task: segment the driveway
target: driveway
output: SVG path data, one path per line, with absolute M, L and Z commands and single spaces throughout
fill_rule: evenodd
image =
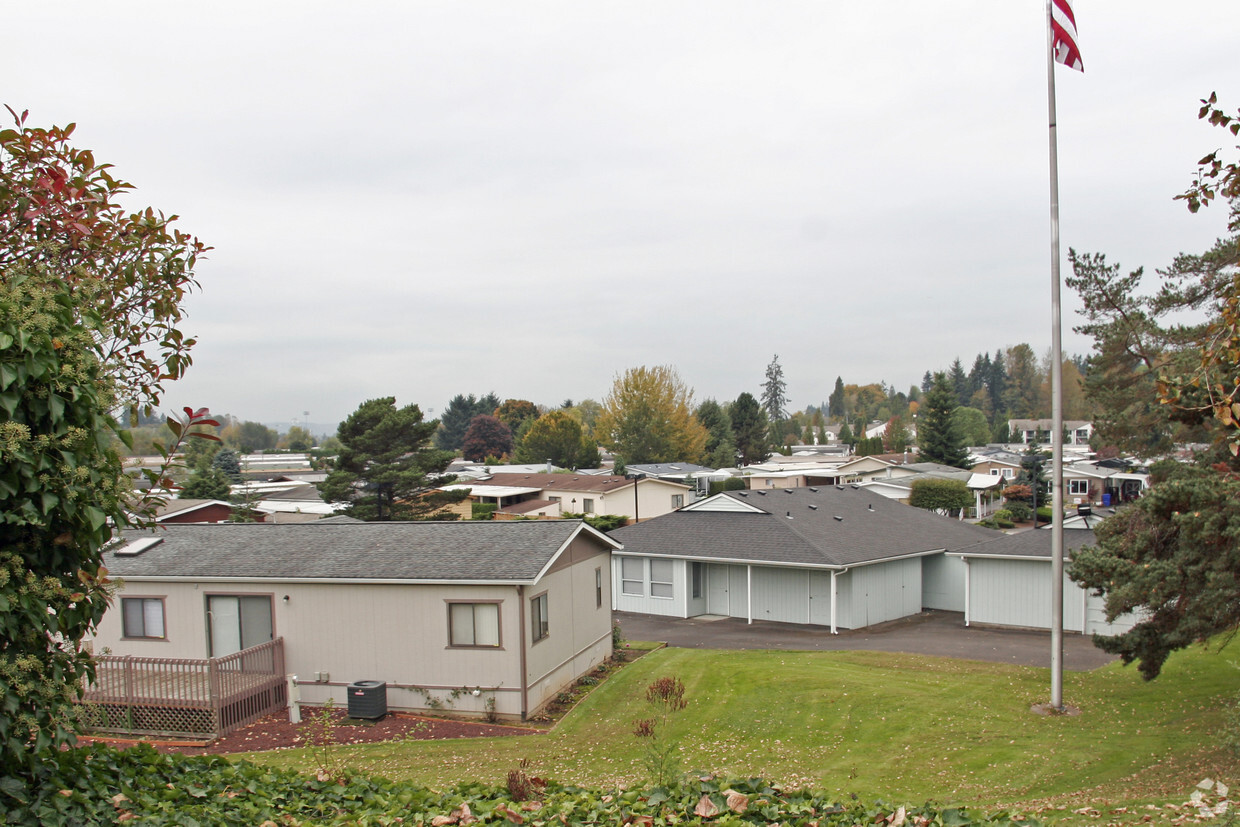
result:
M 1050 668 L 1051 657 L 1050 631 L 965 627 L 962 612 L 927 611 L 918 615 L 857 630 L 842 630 L 834 636 L 824 627 L 755 620 L 751 625 L 741 618 L 706 616 L 684 619 L 620 612 L 613 613 L 625 639 L 666 642 L 671 647 L 713 649 L 864 650 L 942 656 Z M 1087 672 L 1117 659 L 1093 646 L 1091 637 L 1065 631 L 1063 665 L 1066 670 Z

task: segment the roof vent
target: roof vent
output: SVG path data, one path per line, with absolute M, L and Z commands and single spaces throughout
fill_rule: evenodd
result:
M 764 496 L 766 495 L 766 491 L 762 490 L 758 490 L 757 493 L 762 496 Z
M 787 511 L 786 514 L 786 518 L 788 519 L 792 519 L 792 517 L 790 511 Z
M 132 541 L 116 549 L 113 554 L 117 556 L 135 556 L 163 542 L 163 537 L 149 537 Z
M 844 490 L 844 486 L 840 484 L 836 484 L 837 491 L 838 490 Z
M 748 496 L 748 492 L 740 491 L 738 491 L 735 493 L 739 496 L 743 497 L 747 497 Z
M 855 483 L 854 483 L 849 486 L 854 490 L 859 489 L 859 485 Z
M 874 510 L 872 504 L 867 504 L 867 510 L 871 512 L 875 511 Z
M 834 515 L 833 518 L 836 521 L 842 522 L 843 518 L 842 517 L 838 515 Z
M 794 494 L 793 489 L 789 488 L 785 488 L 784 491 L 789 494 Z
M 815 504 L 809 504 L 808 507 L 812 510 L 817 510 L 818 506 Z
M 813 492 L 814 493 L 818 493 L 818 488 L 816 487 L 809 487 L 809 491 Z

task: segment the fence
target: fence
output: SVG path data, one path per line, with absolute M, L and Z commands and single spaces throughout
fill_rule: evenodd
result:
M 206 738 L 220 737 L 288 705 L 282 637 L 223 657 L 206 659 L 154 658 L 127 656 L 96 656 L 96 680 L 83 692 L 90 728 L 99 732 Z

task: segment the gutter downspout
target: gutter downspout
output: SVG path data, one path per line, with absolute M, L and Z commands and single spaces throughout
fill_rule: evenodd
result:
M 517 585 L 517 592 L 518 631 L 519 637 L 519 665 L 521 679 L 520 683 L 521 705 L 521 721 L 527 720 L 528 712 L 528 681 L 525 624 L 524 599 L 524 585 Z
M 753 619 L 752 579 L 752 564 L 747 564 L 747 623 L 752 625 Z
M 830 620 L 830 633 L 834 635 L 838 634 L 837 623 L 838 589 L 837 582 L 838 570 L 831 570 L 831 597 Z

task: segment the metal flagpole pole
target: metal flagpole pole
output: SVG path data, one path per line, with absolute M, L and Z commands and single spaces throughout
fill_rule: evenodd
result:
M 1052 12 L 1052 0 L 1047 0 L 1047 45 L 1050 176 L 1052 342 L 1051 350 L 1052 428 L 1053 464 L 1052 468 L 1051 603 L 1051 691 L 1050 706 L 1055 710 L 1063 710 L 1063 501 L 1062 478 L 1063 452 L 1062 375 L 1058 182 L 1054 58 L 1055 42 Z

